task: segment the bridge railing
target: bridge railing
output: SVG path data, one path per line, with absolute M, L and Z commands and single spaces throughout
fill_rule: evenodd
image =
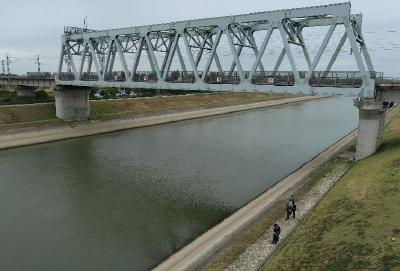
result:
M 378 79 L 377 78 L 376 83 L 381 84 L 400 84 L 400 77 L 383 77 Z
M 99 79 L 98 74 L 94 72 L 83 72 L 82 75 L 81 80 L 88 81 L 98 81 Z
M 4 74 L 0 74 L 0 79 L 19 80 L 33 79 L 34 80 L 54 80 L 56 76 L 56 74 L 55 73 L 45 72 L 41 73 L 43 72 L 38 73 L 36 72 L 28 72 L 26 76 L 24 75 L 19 75 L 11 74 L 13 75 Z
M 75 77 L 73 73 L 71 72 L 62 72 L 58 74 L 58 79 L 62 81 L 71 81 L 75 80 Z
M 354 71 L 333 71 L 329 72 L 323 71 L 315 71 L 312 75 L 309 81 L 310 85 L 314 87 L 341 87 L 358 88 L 362 86 L 363 78 L 360 72 Z M 254 85 L 289 86 L 295 86 L 295 77 L 293 71 L 264 71 L 254 73 L 250 83 Z M 207 72 L 204 76 L 204 83 L 209 84 L 227 84 L 236 85 L 240 84 L 243 79 L 248 80 L 250 76 L 250 71 L 243 71 L 244 78 L 241 78 L 239 73 L 235 71 L 231 72 L 226 71 L 222 73 L 213 71 Z M 182 71 L 177 70 L 168 72 L 165 78 L 165 82 L 174 83 L 196 83 L 194 72 Z M 129 76 L 133 82 L 142 82 L 153 83 L 159 81 L 155 72 L 149 71 L 141 71 Z M 127 77 L 124 71 L 115 71 L 105 75 L 105 81 L 112 82 L 125 82 Z M 98 81 L 99 78 L 96 72 L 84 72 L 79 80 L 86 81 Z M 64 72 L 59 75 L 59 80 L 66 81 L 74 80 L 76 76 L 71 72 Z M 384 80 L 383 73 L 379 72 L 372 72 L 369 77 L 382 81 Z M 306 71 L 299 71 L 300 78 L 303 79 L 306 77 Z M 199 78 L 203 78 L 203 72 L 198 72 Z
M 310 79 L 310 85 L 314 87 L 325 87 L 346 88 L 358 88 L 362 86 L 363 80 L 362 78 L 352 78 L 332 77 L 326 78 L 320 77 L 314 77 Z
M 252 84 L 259 85 L 266 85 L 285 86 L 293 86 L 295 83 L 295 78 L 293 72 L 289 71 L 284 71 L 274 72 L 269 71 L 267 72 L 256 72 L 253 77 L 252 80 Z M 305 74 L 305 72 L 300 72 L 300 78 L 304 78 Z
M 343 79 L 362 78 L 362 74 L 358 71 L 328 71 L 330 72 L 324 71 L 314 71 L 312 75 L 312 77 L 317 78 L 341 78 Z M 384 74 L 383 72 L 379 72 L 374 71 L 370 72 L 367 72 L 369 77 L 374 79 L 383 78 Z
M 150 83 L 157 82 L 158 80 L 157 76 L 155 72 L 137 72 L 139 73 L 135 73 L 132 78 L 134 82 L 146 82 Z
M 105 79 L 107 81 L 126 81 L 126 77 L 125 72 L 121 71 L 117 71 L 115 72 L 107 73 Z
M 172 83 L 194 83 L 195 81 L 195 76 L 193 72 L 183 71 L 172 71 L 168 73 L 165 81 Z
M 26 77 L 30 79 L 53 79 L 55 78 L 55 74 L 50 72 L 27 72 L 27 73 Z

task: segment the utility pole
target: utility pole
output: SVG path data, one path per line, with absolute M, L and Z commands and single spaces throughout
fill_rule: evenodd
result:
M 40 56 L 38 55 L 37 54 L 36 58 L 33 59 L 35 63 L 36 64 L 37 64 L 38 73 L 40 73 L 40 67 L 41 63 L 40 60 Z
M 1 60 L 2 74 L 5 74 L 5 60 Z
M 83 27 L 85 33 L 88 27 L 87 26 L 87 16 L 85 16 L 83 26 Z
M 12 63 L 11 59 L 13 58 L 11 57 L 6 53 L 6 62 L 7 70 L 7 74 L 10 75 L 10 64 Z

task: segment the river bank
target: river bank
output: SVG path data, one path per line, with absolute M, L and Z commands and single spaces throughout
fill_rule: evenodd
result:
M 2 129 L 0 132 L 0 149 L 4 149 L 23 146 L 79 137 L 94 135 L 141 127 L 161 124 L 218 115 L 254 109 L 277 106 L 287 104 L 319 99 L 328 96 L 302 96 L 291 98 L 235 105 L 212 108 L 192 110 L 174 113 L 166 113 L 162 115 L 158 115 L 141 117 L 128 117 L 119 119 L 101 120 L 93 120 L 85 122 L 73 123 L 57 123 L 57 125 L 32 125 L 25 127 L 12 127 L 8 129 Z
M 400 210 L 398 197 L 400 174 L 400 120 L 399 107 L 389 115 L 397 114 L 385 129 L 384 140 L 382 145 L 375 154 L 355 163 L 318 204 L 313 212 L 309 214 L 295 232 L 281 244 L 281 248 L 272 256 L 260 270 L 400 270 L 400 228 Z
M 251 93 L 243 92 L 239 93 L 220 92 L 216 93 L 203 93 L 146 97 L 111 99 L 90 100 L 90 105 L 91 109 L 90 120 L 105 120 L 126 118 L 139 117 L 150 115 L 158 115 L 207 108 L 213 108 L 225 106 L 230 106 L 249 103 L 267 101 L 304 96 L 299 94 L 281 93 Z M 32 124 L 35 126 L 42 125 L 54 124 L 62 122 L 56 118 L 55 102 L 51 103 L 19 104 L 0 106 L 0 131 L 4 128 L 26 126 Z

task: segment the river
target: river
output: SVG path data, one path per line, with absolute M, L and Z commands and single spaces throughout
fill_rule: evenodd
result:
M 0 270 L 147 270 L 155 266 L 168 256 L 232 213 L 356 127 L 358 119 L 356 108 L 352 104 L 352 98 L 341 96 L 333 98 L 318 100 L 268 109 L 255 110 L 100 135 L 0 151 Z

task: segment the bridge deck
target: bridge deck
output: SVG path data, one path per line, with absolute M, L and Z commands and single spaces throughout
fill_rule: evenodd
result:
M 33 78 L 25 76 L 0 76 L 0 85 L 9 86 L 18 86 L 35 87 L 40 88 L 44 87 L 48 87 L 52 88 L 55 87 L 56 83 L 55 82 L 55 78 Z

